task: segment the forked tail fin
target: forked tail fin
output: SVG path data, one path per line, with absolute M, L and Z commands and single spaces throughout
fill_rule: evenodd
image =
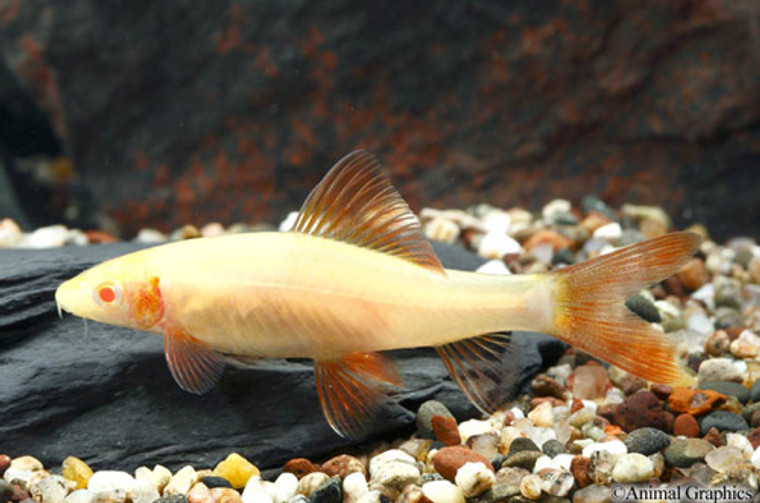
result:
M 676 232 L 629 246 L 603 256 L 565 268 L 553 273 L 556 279 L 554 294 L 554 326 L 551 334 L 592 355 L 642 378 L 657 382 L 672 382 L 680 377 L 681 371 L 676 358 L 674 345 L 668 337 L 628 310 L 624 303 L 626 299 L 641 290 L 674 274 L 699 249 L 700 237 L 690 232 Z

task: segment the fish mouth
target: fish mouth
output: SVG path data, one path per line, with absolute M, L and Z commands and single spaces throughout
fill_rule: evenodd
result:
M 74 295 L 79 286 L 73 283 L 71 279 L 63 283 L 56 289 L 55 298 L 56 308 L 59 318 L 63 318 L 63 312 L 73 313 L 70 307 L 66 303 L 66 299 L 70 300 Z

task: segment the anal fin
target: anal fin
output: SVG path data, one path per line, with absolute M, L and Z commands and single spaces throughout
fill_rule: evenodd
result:
M 509 333 L 493 333 L 477 337 L 463 340 L 437 347 L 436 349 L 452 379 L 456 382 L 471 402 L 482 412 L 491 413 L 513 396 L 520 370 L 519 358 L 510 349 L 511 337 Z
M 218 381 L 224 371 L 224 362 L 222 356 L 190 336 L 181 328 L 171 327 L 166 330 L 164 336 L 164 345 L 165 355 L 170 372 L 180 388 L 194 394 L 203 394 L 210 390 Z
M 315 361 L 316 384 L 321 407 L 328 422 L 335 432 L 346 438 L 360 438 L 368 426 L 374 414 L 386 396 L 382 389 L 383 383 L 400 387 L 401 381 L 394 363 L 387 358 L 377 353 L 352 353 L 336 359 Z

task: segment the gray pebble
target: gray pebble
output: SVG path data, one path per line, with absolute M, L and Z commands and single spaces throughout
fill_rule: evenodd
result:
M 566 453 L 567 451 L 564 445 L 560 441 L 553 439 L 549 439 L 542 445 L 541 449 L 544 453 L 552 458 L 559 454 Z
M 510 445 L 509 452 L 511 454 L 520 451 L 540 451 L 537 445 L 530 439 L 526 437 L 518 437 L 513 440 Z
M 664 452 L 664 456 L 668 465 L 680 468 L 687 468 L 699 461 L 703 461 L 706 454 L 715 448 L 713 445 L 706 441 L 698 438 L 689 438 L 685 439 L 676 439 Z
M 614 221 L 617 221 L 617 217 L 612 209 L 596 195 L 585 195 L 581 201 L 581 208 L 584 213 L 588 213 L 594 211 L 601 213 Z
M 11 498 L 14 492 L 13 486 L 8 482 L 0 478 L 0 503 L 7 503 Z
M 502 464 L 502 467 L 519 467 L 527 470 L 532 471 L 538 458 L 544 455 L 543 453 L 537 450 L 521 450 L 510 454 Z
M 723 381 L 713 381 L 698 385 L 700 389 L 713 390 L 728 396 L 735 396 L 741 403 L 746 404 L 750 397 L 750 391 L 743 385 L 735 382 Z
M 214 488 L 221 487 L 230 488 L 232 487 L 229 481 L 222 477 L 218 476 L 206 476 L 202 478 L 202 482 L 209 488 Z
M 646 297 L 640 294 L 635 294 L 627 299 L 625 303 L 626 307 L 634 313 L 648 322 L 653 323 L 658 323 L 662 321 L 662 319 L 656 306 Z
M 760 378 L 753 383 L 753 384 L 752 388 L 750 392 L 751 401 L 754 402 L 760 402 Z
M 656 428 L 648 427 L 644 427 L 635 430 L 630 433 L 624 442 L 629 452 L 639 453 L 648 456 L 657 452 L 670 445 L 670 436 Z
M 510 497 L 518 495 L 520 492 L 518 486 L 506 484 L 496 484 L 489 490 L 476 497 L 467 500 L 471 503 L 500 503 L 509 500 Z
M 309 499 L 311 503 L 342 503 L 342 496 L 341 481 L 340 477 L 336 475 L 327 480 L 326 482 L 312 492 Z
M 429 400 L 420 405 L 417 413 L 416 424 L 418 433 L 420 437 L 430 439 L 436 439 L 432 428 L 432 416 L 439 415 L 447 417 L 453 417 L 453 416 L 443 403 L 435 400 Z
M 153 503 L 187 503 L 187 497 L 183 494 L 172 494 L 174 495 L 165 496 L 155 500 Z
M 301 494 L 299 494 L 295 496 L 288 500 L 288 503 L 310 503 L 310 499 L 305 496 Z
M 749 426 L 745 420 L 740 415 L 725 411 L 714 411 L 702 419 L 700 427 L 702 435 L 706 435 L 709 430 L 713 427 L 717 428 L 720 431 L 735 432 L 749 429 Z

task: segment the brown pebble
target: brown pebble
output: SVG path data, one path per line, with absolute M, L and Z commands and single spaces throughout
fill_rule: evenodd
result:
M 635 393 L 627 397 L 623 403 L 619 405 L 615 414 L 611 421 L 620 426 L 627 432 L 643 427 L 653 427 L 668 433 L 672 432 L 674 417 L 672 413 L 664 410 L 662 402 L 652 393 L 646 390 L 640 390 Z M 603 415 L 601 411 L 597 410 L 597 415 Z
M 292 473 L 300 480 L 304 476 L 308 474 L 319 470 L 319 468 L 306 458 L 296 458 L 287 462 L 283 467 L 282 471 Z
M 626 374 L 623 378 L 621 384 L 621 388 L 625 395 L 630 395 L 641 389 L 646 388 L 647 384 L 646 380 L 640 377 L 630 374 Z
M 562 406 L 566 405 L 564 401 L 554 397 L 549 396 L 547 397 L 536 397 L 532 398 L 529 404 L 531 410 L 535 408 L 542 403 L 549 402 L 553 408 Z
M 760 424 L 760 409 L 759 409 L 752 412 L 749 423 L 752 428 L 757 428 Z
M 11 457 L 5 454 L 0 454 L 0 477 L 2 477 L 7 469 L 11 462 Z
M 582 400 L 577 398 L 574 398 L 571 404 L 571 410 L 570 408 L 571 413 L 577 412 L 579 410 L 583 409 L 585 405 L 584 404 Z
M 672 411 L 680 413 L 685 413 L 697 416 L 703 415 L 726 402 L 726 396 L 713 390 L 706 390 L 694 389 L 683 387 L 676 387 L 668 398 L 668 406 Z
M 704 263 L 700 258 L 693 258 L 685 264 L 678 270 L 677 275 L 682 284 L 689 293 L 697 290 L 709 281 L 709 276 Z
M 530 237 L 524 244 L 524 248 L 527 252 L 531 252 L 535 248 L 540 245 L 546 244 L 550 244 L 555 252 L 561 249 L 568 248 L 575 248 L 575 242 L 553 230 L 540 230 Z
M 14 490 L 11 499 L 12 502 L 17 503 L 30 498 L 30 493 L 24 488 L 18 485 L 13 484 L 13 488 Z
M 532 392 L 535 397 L 539 397 L 552 396 L 559 399 L 563 399 L 567 391 L 564 386 L 554 379 L 544 374 L 538 374 L 533 380 L 531 384 L 532 388 Z
M 618 412 L 619 404 L 603 404 L 597 408 L 597 415 L 602 417 L 606 419 L 611 422 L 614 422 L 614 419 Z
M 506 410 L 503 426 L 510 426 L 514 420 L 516 418 L 515 417 L 514 413 L 510 410 L 508 410 L 507 412 Z
M 342 479 L 351 473 L 358 472 L 362 473 L 366 478 L 367 473 L 366 468 L 360 460 L 352 456 L 345 454 L 341 454 L 330 459 L 324 463 L 321 464 L 321 471 L 326 472 L 330 477 L 337 475 Z
M 716 427 L 712 427 L 702 439 L 710 443 L 716 447 L 720 447 L 722 444 L 721 437 L 719 432 Z
M 590 459 L 582 456 L 576 456 L 571 460 L 570 470 L 574 477 L 576 482 L 581 489 L 593 483 L 589 475 L 589 471 Z
M 231 488 L 223 487 L 210 488 L 210 492 L 216 503 L 242 503 L 242 498 L 240 493 L 236 490 Z
M 698 423 L 692 415 L 683 413 L 677 416 L 674 422 L 674 435 L 680 435 L 691 438 L 695 438 L 699 436 L 700 432 L 700 428 Z
M 722 330 L 718 330 L 707 337 L 705 341 L 705 351 L 708 355 L 715 356 L 719 356 L 728 351 L 730 345 L 731 339 L 726 331 Z
M 119 240 L 108 233 L 101 231 L 93 230 L 85 231 L 89 244 L 108 244 L 115 243 Z
M 753 449 L 757 449 L 760 445 L 760 427 L 755 427 L 747 436 L 747 438 L 750 442 L 753 448 Z
M 457 470 L 467 462 L 480 462 L 493 471 L 494 471 L 490 461 L 483 456 L 463 446 L 448 446 L 440 449 L 433 457 L 433 462 L 435 470 L 443 477 L 451 482 L 454 482 Z
M 673 387 L 669 385 L 665 384 L 653 383 L 650 387 L 650 391 L 661 400 L 666 400 L 673 391 Z
M 439 415 L 434 415 L 431 419 L 432 428 L 436 439 L 447 446 L 461 445 L 461 438 L 456 420 L 452 417 Z

